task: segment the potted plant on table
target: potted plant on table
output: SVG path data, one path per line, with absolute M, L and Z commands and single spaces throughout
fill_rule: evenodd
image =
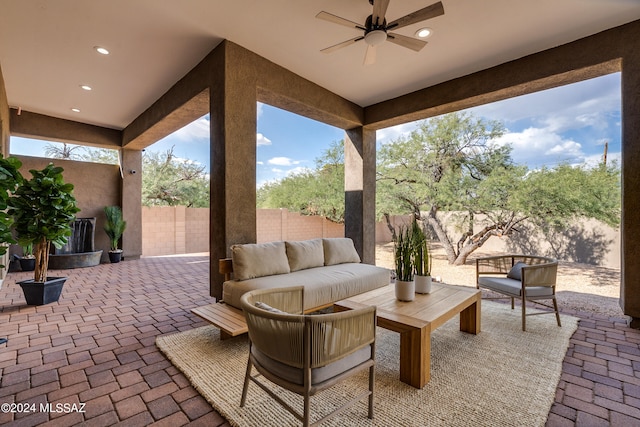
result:
M 19 185 L 12 198 L 8 212 L 13 218 L 18 241 L 23 246 L 30 244 L 34 245 L 35 258 L 34 279 L 18 282 L 22 288 L 28 305 L 42 305 L 57 301 L 60 296 L 66 277 L 48 277 L 48 263 L 51 244 L 60 249 L 64 245 L 71 234 L 71 222 L 75 219 L 75 215 L 79 210 L 76 205 L 76 200 L 73 194 L 73 184 L 65 183 L 62 176 L 63 168 L 57 167 L 51 163 L 42 170 L 30 170 L 33 178 L 24 181 Z
M 401 301 L 412 301 L 415 296 L 414 269 L 412 255 L 412 247 L 413 245 L 411 229 L 412 228 L 401 226 L 394 240 L 394 251 L 395 273 L 396 278 L 395 283 L 395 288 L 396 298 Z
M 106 217 L 106 222 L 104 229 L 110 240 L 109 260 L 113 263 L 118 263 L 121 259 L 123 251 L 117 247 L 121 237 L 126 227 L 126 221 L 124 221 L 120 207 L 116 206 L 106 206 L 104 210 Z
M 428 240 L 423 230 L 418 221 L 414 219 L 412 226 L 412 236 L 413 240 L 412 253 L 415 275 L 415 291 L 418 293 L 427 294 L 431 292 L 431 258 L 429 254 Z

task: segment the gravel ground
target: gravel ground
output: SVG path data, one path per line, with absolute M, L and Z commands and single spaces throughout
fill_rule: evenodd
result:
M 620 289 L 620 270 L 578 263 L 560 262 L 558 273 L 556 290 L 558 303 L 562 311 L 590 312 L 609 317 L 625 318 L 619 305 Z M 434 244 L 432 248 L 433 263 L 432 268 L 432 276 L 441 278 L 444 283 L 448 283 L 475 287 L 475 258 L 480 256 L 495 255 L 494 253 L 475 251 L 464 266 L 452 266 L 448 264 L 444 251 L 440 245 Z M 393 269 L 393 243 L 379 244 L 376 248 L 376 265 Z

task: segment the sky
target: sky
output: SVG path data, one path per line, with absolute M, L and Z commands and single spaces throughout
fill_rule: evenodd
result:
M 604 150 L 604 143 L 608 141 L 608 160 L 620 160 L 621 142 L 621 103 L 620 72 L 577 83 L 468 109 L 474 116 L 502 122 L 507 131 L 496 143 L 512 145 L 512 160 L 533 169 L 546 165 L 552 167 L 561 163 L 580 164 L 585 163 L 594 164 L 601 160 Z M 256 176 L 257 186 L 315 166 L 316 161 L 331 144 L 344 138 L 343 130 L 264 104 L 258 104 L 256 144 L 257 156 Z M 209 116 L 204 116 L 149 147 L 146 151 L 165 151 L 174 147 L 175 156 L 201 163 L 209 171 Z M 44 148 L 49 142 L 36 141 L 17 137 L 11 137 L 11 154 L 43 156 Z M 377 134 L 378 146 L 407 135 L 418 127 L 415 122 L 379 130 Z

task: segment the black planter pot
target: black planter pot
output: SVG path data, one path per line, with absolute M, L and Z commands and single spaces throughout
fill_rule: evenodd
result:
M 20 258 L 19 261 L 20 266 L 22 271 L 34 271 L 35 269 L 35 258 Z
M 64 284 L 68 277 L 48 277 L 45 282 L 34 282 L 33 279 L 17 282 L 22 288 L 26 301 L 28 305 L 43 305 L 58 301 Z
M 108 255 L 111 263 L 119 263 L 121 260 L 123 251 L 121 250 L 117 251 L 109 251 Z

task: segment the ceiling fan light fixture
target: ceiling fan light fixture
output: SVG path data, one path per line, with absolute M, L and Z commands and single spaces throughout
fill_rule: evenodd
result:
M 365 42 L 369 45 L 372 46 L 376 46 L 382 44 L 387 38 L 387 34 L 385 31 L 381 30 L 375 30 L 368 32 L 364 37 Z
M 419 38 L 424 39 L 429 37 L 433 34 L 433 30 L 430 28 L 426 27 L 418 29 L 415 33 L 415 36 Z

